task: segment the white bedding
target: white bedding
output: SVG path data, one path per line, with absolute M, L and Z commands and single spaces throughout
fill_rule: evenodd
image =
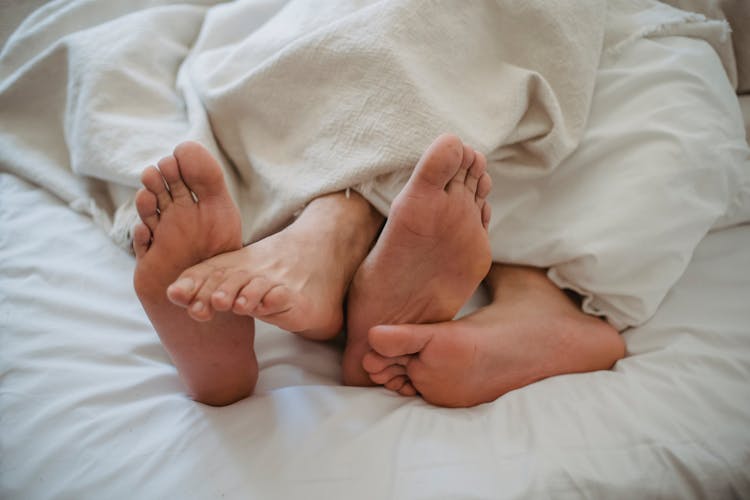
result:
M 338 347 L 310 342 L 260 323 L 256 340 L 261 370 L 256 396 L 220 410 L 195 403 L 183 396 L 181 383 L 138 303 L 130 285 L 133 260 L 87 217 L 75 213 L 53 196 L 10 175 L 2 173 L 0 185 L 0 294 L 0 416 L 0 498 L 55 498 L 557 498 L 730 498 L 750 495 L 750 308 L 750 226 L 739 226 L 710 234 L 699 246 L 690 267 L 648 325 L 624 333 L 630 354 L 611 371 L 555 377 L 510 393 L 492 403 L 465 410 L 442 409 L 377 388 L 340 387 Z
M 187 400 L 179 379 L 131 289 L 133 257 L 119 248 L 91 218 L 74 212 L 64 201 L 14 175 L 0 173 L 0 499 L 70 498 L 374 498 L 750 498 L 750 224 L 711 232 L 698 246 L 684 274 L 646 325 L 624 332 L 629 354 L 611 371 L 555 377 L 512 392 L 491 403 L 465 410 L 442 409 L 377 388 L 350 388 L 339 385 L 340 346 L 310 342 L 262 323 L 258 324 L 256 346 L 261 372 L 255 396 L 220 410 Z
M 619 330 L 646 322 L 687 264 L 696 244 L 737 199 L 737 187 L 750 182 L 750 156 L 731 83 L 734 72 L 729 25 L 649 0 L 592 0 L 588 3 L 533 0 L 520 9 L 511 0 L 478 3 L 469 10 L 458 4 L 395 0 L 329 3 L 312 8 L 306 0 L 156 0 L 147 2 L 73 0 L 49 2 L 24 21 L 0 54 L 0 168 L 47 188 L 82 213 L 89 213 L 125 247 L 136 216 L 132 198 L 141 171 L 186 138 L 204 143 L 222 162 L 229 186 L 241 211 L 246 242 L 278 230 L 303 205 L 320 194 L 353 187 L 385 214 L 423 150 L 441 131 L 453 132 L 486 156 L 495 187 L 490 199 L 494 215 L 490 225 L 491 248 L 495 261 L 548 268 L 554 281 L 583 295 L 585 311 L 603 316 Z M 534 42 L 527 44 L 529 31 L 544 25 Z

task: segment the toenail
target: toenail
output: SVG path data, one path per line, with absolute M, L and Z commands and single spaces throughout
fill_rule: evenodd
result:
M 214 298 L 221 299 L 225 297 L 226 295 L 226 293 L 224 291 L 220 290 L 215 292 L 214 291 L 213 296 Z
M 199 302 L 194 303 L 192 307 L 192 309 L 194 312 L 198 312 L 202 310 L 203 310 L 204 306 L 202 302 L 198 301 Z
M 189 292 L 193 290 L 194 286 L 194 282 L 192 279 L 188 278 L 180 278 L 175 284 L 177 287 L 187 292 Z
M 243 306 L 247 304 L 247 300 L 243 295 L 236 300 L 236 304 L 240 306 Z

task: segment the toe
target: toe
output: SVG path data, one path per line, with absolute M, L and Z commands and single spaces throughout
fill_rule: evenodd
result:
M 368 339 L 371 347 L 380 354 L 385 357 L 398 357 L 419 352 L 425 348 L 432 338 L 433 334 L 431 327 L 428 325 L 380 325 L 370 328 L 368 335 Z
M 207 303 L 197 298 L 188 306 L 188 312 L 189 316 L 197 321 L 205 322 L 212 320 L 213 314 L 209 307 Z
M 477 194 L 479 181 L 486 172 L 486 160 L 483 154 L 479 153 L 476 153 L 473 161 L 468 170 L 465 184 L 466 188 L 478 198 Z
M 175 282 L 170 285 L 167 289 L 167 295 L 171 302 L 182 307 L 187 307 L 194 299 L 197 293 L 201 288 L 206 278 L 212 270 L 207 266 L 203 264 L 199 264 L 184 271 Z
M 161 174 L 157 168 L 153 166 L 150 166 L 145 169 L 141 176 L 141 181 L 144 187 L 156 196 L 158 209 L 162 211 L 169 207 L 172 202 L 171 196 L 167 189 L 165 182 Z
M 195 319 L 199 321 L 206 321 L 212 319 L 214 315 L 214 310 L 211 304 L 211 298 L 213 294 L 224 280 L 227 273 L 225 269 L 214 269 L 208 276 L 205 281 L 194 296 L 193 300 L 188 308 L 188 314 Z
M 401 375 L 393 378 L 384 384 L 384 387 L 390 390 L 395 392 L 399 392 L 404 386 L 408 381 L 408 377 L 405 375 Z
M 466 183 L 470 168 L 473 164 L 475 157 L 475 151 L 469 146 L 464 144 L 463 147 L 460 167 L 451 180 L 450 183 L 454 183 L 458 186 L 462 186 Z
M 422 156 L 415 169 L 414 173 L 409 182 L 430 186 L 434 188 L 444 189 L 459 171 L 462 160 L 464 147 L 462 142 L 457 136 L 450 134 L 443 134 L 435 140 Z
M 221 283 L 211 296 L 210 302 L 213 308 L 218 311 L 229 311 L 233 305 L 241 288 L 248 284 L 251 278 L 247 272 L 243 270 L 238 270 L 228 275 L 223 283 Z
M 410 381 L 408 381 L 397 391 L 400 395 L 408 397 L 412 397 L 417 396 L 418 392 Z
M 260 317 L 276 315 L 286 312 L 290 309 L 291 303 L 291 292 L 288 287 L 281 285 L 275 285 L 264 295 L 256 309 L 256 313 Z
M 159 219 L 157 208 L 157 198 L 152 192 L 146 189 L 141 189 L 136 193 L 135 200 L 136 210 L 141 220 L 153 234 L 157 226 Z
M 391 365 L 381 371 L 376 373 L 370 373 L 370 378 L 375 384 L 385 385 L 395 378 L 401 376 L 405 376 L 407 372 L 405 367 L 400 365 Z
M 261 276 L 253 279 L 241 289 L 235 301 L 232 309 L 235 314 L 246 315 L 251 315 L 253 314 L 263 298 L 271 287 L 272 283 L 266 278 Z
M 362 363 L 363 368 L 370 374 L 381 372 L 391 365 L 396 365 L 407 366 L 412 356 L 404 356 L 393 358 L 384 357 L 376 352 L 371 350 L 364 357 Z
M 476 190 L 476 197 L 477 202 L 479 202 L 486 199 L 490 192 L 492 188 L 492 180 L 488 173 L 485 171 L 478 179 Z
M 490 203 L 485 202 L 482 206 L 481 212 L 482 222 L 483 227 L 488 231 L 491 218 L 491 207 Z
M 176 158 L 181 176 L 185 183 L 200 201 L 201 197 L 224 195 L 226 191 L 223 174 L 220 166 L 206 148 L 195 142 L 190 141 L 179 144 L 174 151 L 174 157 Z
M 133 249 L 137 258 L 141 258 L 147 251 L 150 244 L 151 232 L 147 226 L 143 223 L 137 223 L 133 230 Z
M 169 156 L 162 159 L 158 162 L 158 167 L 169 188 L 173 201 L 181 203 L 194 203 L 191 192 L 185 184 L 181 176 L 177 161 L 174 156 Z

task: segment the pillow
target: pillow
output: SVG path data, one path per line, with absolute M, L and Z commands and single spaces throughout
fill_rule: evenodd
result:
M 605 57 L 598 71 L 589 122 L 578 149 L 549 174 L 540 178 L 513 178 L 489 152 L 488 169 L 494 180 L 489 200 L 493 210 L 490 233 L 493 261 L 549 268 L 548 276 L 559 286 L 582 294 L 584 311 L 603 317 L 620 330 L 647 322 L 684 271 L 697 244 L 708 231 L 750 220 L 750 152 L 736 95 L 716 51 L 703 39 L 683 37 L 638 38 L 622 46 L 616 57 Z M 408 170 L 380 177 L 361 193 L 384 213 L 409 174 Z
M 547 177 L 535 180 L 513 179 L 493 171 L 494 187 L 490 199 L 494 211 L 490 229 L 494 260 L 549 268 L 549 277 L 559 286 L 575 290 L 584 297 L 584 311 L 605 317 L 618 329 L 639 325 L 649 319 L 686 267 L 697 244 L 714 225 L 728 225 L 750 218 L 747 196 L 750 179 L 750 159 L 743 123 L 735 94 L 714 50 L 705 41 L 681 36 L 638 40 L 629 45 L 615 61 L 605 62 L 598 73 L 588 128 L 578 149 Z
M 738 76 L 738 93 L 745 93 L 750 92 L 750 3 L 746 0 L 661 0 L 672 6 L 684 10 L 699 13 L 714 19 L 726 19 L 730 24 L 733 31 L 732 36 Z
M 598 70 L 589 121 L 579 147 L 553 171 L 542 178 L 513 178 L 489 152 L 488 169 L 492 176 L 490 238 L 494 261 L 549 268 L 548 276 L 561 288 L 573 289 L 583 297 L 583 310 L 604 317 L 619 330 L 647 322 L 685 269 L 698 242 L 711 230 L 750 220 L 750 152 L 736 95 L 717 53 L 706 41 L 692 37 L 639 38 L 623 45 L 616 56 L 604 58 Z M 385 214 L 390 202 L 403 185 L 409 172 L 400 171 L 381 177 L 359 192 Z

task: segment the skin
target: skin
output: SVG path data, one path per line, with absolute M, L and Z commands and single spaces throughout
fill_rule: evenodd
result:
M 279 233 L 242 248 L 239 213 L 229 196 L 220 167 L 205 149 L 195 143 L 180 144 L 171 155 L 144 171 L 136 203 L 141 222 L 134 229 L 134 248 L 137 260 L 134 281 L 136 292 L 193 398 L 211 405 L 226 405 L 252 394 L 259 371 L 253 348 L 253 318 L 261 319 L 310 339 L 325 340 L 334 337 L 344 326 L 343 302 L 347 302 L 347 343 L 343 360 L 343 382 L 352 385 L 382 385 L 405 396 L 418 395 L 437 405 L 453 407 L 472 406 L 496 399 L 507 392 L 556 374 L 608 369 L 626 353 L 620 335 L 603 320 L 586 315 L 538 269 L 492 264 L 487 233 L 490 211 L 485 199 L 491 188 L 484 157 L 452 135 L 441 135 L 423 154 L 410 179 L 393 204 L 389 218 L 378 237 L 384 219 L 359 194 L 334 193 L 312 200 L 299 218 Z M 484 278 L 492 293 L 492 303 L 459 320 L 451 320 Z
M 374 382 L 406 396 L 420 395 L 427 401 L 436 405 L 451 407 L 468 407 L 492 401 L 510 391 L 554 375 L 610 369 L 625 353 L 625 344 L 616 330 L 600 318 L 584 314 L 572 300 L 547 278 L 543 270 L 528 267 L 494 264 L 486 280 L 493 297 L 490 304 L 459 320 L 430 324 L 379 325 L 369 329 L 369 342 L 373 349 L 364 358 L 363 365 Z
M 378 240 L 357 271 L 348 294 L 347 342 L 343 360 L 343 381 L 349 385 L 374 385 L 361 364 L 368 349 L 368 330 L 378 324 L 437 322 L 452 319 L 486 275 L 491 263 L 491 257 L 487 231 L 490 213 L 486 198 L 492 187 L 484 156 L 465 145 L 454 135 L 446 134 L 437 138 L 422 156 L 407 184 L 393 202 L 388 219 Z
M 220 167 L 207 151 L 197 143 L 188 142 L 178 146 L 173 154 L 145 170 L 142 176 L 143 189 L 135 197 L 141 222 L 135 227 L 133 245 L 136 256 L 134 284 L 137 295 L 193 398 L 207 404 L 219 406 L 233 403 L 251 394 L 257 381 L 258 369 L 253 347 L 255 317 L 314 339 L 329 339 L 341 331 L 343 320 L 342 303 L 351 278 L 372 244 L 384 219 L 360 195 L 339 193 L 323 196 L 310 203 L 295 222 L 275 235 L 243 248 L 241 242 L 240 215 L 227 190 Z
M 327 340 L 338 334 L 343 327 L 343 302 L 352 277 L 370 248 L 384 219 L 359 194 L 351 193 L 349 197 L 340 192 L 318 198 L 309 203 L 299 218 L 282 231 L 249 246 L 208 259 L 186 269 L 167 291 L 168 297 L 174 304 L 187 309 L 187 313 L 198 322 L 211 321 L 218 312 L 230 312 L 242 316 L 251 316 L 313 340 Z
M 204 323 L 195 322 L 167 299 L 166 288 L 186 268 L 213 256 L 241 248 L 241 241 L 239 212 L 227 192 L 221 170 L 208 152 L 196 143 L 185 143 L 178 146 L 172 155 L 161 160 L 156 167 L 147 167 L 142 176 L 143 188 L 136 195 L 136 206 L 142 222 L 135 227 L 133 245 L 136 256 L 134 279 L 135 291 L 166 349 L 173 360 L 191 396 L 198 401 L 213 405 L 226 405 L 251 394 L 257 380 L 258 368 L 253 348 L 254 326 L 252 318 L 223 313 Z M 190 192 L 197 196 L 197 203 Z

